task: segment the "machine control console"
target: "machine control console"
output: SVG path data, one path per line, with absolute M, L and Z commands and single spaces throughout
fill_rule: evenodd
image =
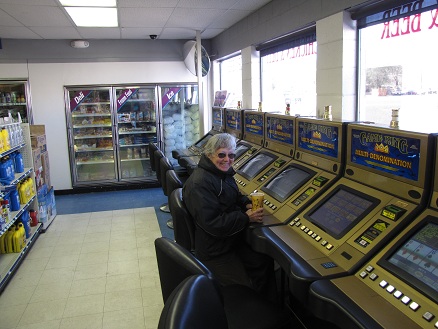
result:
M 407 306 L 411 312 L 416 312 L 420 310 L 422 306 L 420 301 L 415 300 L 415 298 L 404 292 L 397 285 L 390 282 L 384 279 L 377 280 L 380 276 L 375 272 L 375 268 L 371 265 L 367 265 L 361 272 L 357 273 L 359 277 L 364 280 L 368 279 L 377 283 L 379 288 L 384 291 L 388 294 L 392 296 L 394 299 Z M 425 321 L 430 322 L 436 317 L 436 310 L 431 310 L 425 309 L 421 314 L 421 318 Z M 438 328 L 438 321 L 434 324 L 434 328 Z

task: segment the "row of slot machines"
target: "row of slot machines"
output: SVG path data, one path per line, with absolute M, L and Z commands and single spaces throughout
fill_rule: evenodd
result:
M 213 110 L 213 129 L 198 143 L 203 144 L 214 134 L 223 131 L 233 134 L 238 140 L 234 168 L 236 172 L 235 179 L 242 192 L 248 194 L 254 191 L 262 191 L 265 195 L 265 216 L 263 225 L 253 225 L 249 231 L 248 239 L 254 249 L 272 256 L 287 274 L 289 292 L 315 315 L 342 328 L 438 328 L 438 169 L 434 167 L 438 151 L 436 134 L 419 132 L 401 128 L 396 129 L 371 124 L 331 121 L 307 117 L 298 117 L 247 110 L 217 109 Z M 182 165 L 189 163 L 194 168 L 202 151 L 202 145 L 188 163 L 182 154 L 177 161 Z

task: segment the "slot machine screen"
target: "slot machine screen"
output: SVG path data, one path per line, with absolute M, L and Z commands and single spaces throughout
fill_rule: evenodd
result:
M 238 145 L 237 143 L 235 154 L 236 152 L 236 156 L 235 159 L 237 159 L 250 149 L 251 147 L 250 145 L 242 142 L 241 141 Z
M 209 134 L 208 134 L 207 135 L 196 143 L 195 144 L 194 146 L 198 148 L 202 148 L 208 141 L 213 135 Z
M 250 180 L 254 179 L 258 174 L 276 160 L 277 156 L 268 152 L 264 152 L 262 151 L 254 156 L 240 167 L 237 171 L 238 173 L 247 179 Z
M 245 134 L 250 134 L 263 137 L 264 131 L 263 133 L 264 119 L 263 112 L 258 112 L 250 111 L 246 110 L 244 113 L 244 130 Z
M 378 264 L 401 279 L 433 300 L 438 304 L 438 222 L 438 218 L 429 215 L 423 220 L 418 225 L 395 244 L 382 259 L 378 261 Z
M 373 209 L 381 202 L 378 199 L 343 185 L 340 185 L 330 193 L 305 215 L 304 217 L 333 237 L 337 239 L 341 238 Z
M 340 162 L 341 160 L 341 146 L 343 131 L 344 131 L 342 122 L 336 122 L 323 120 L 304 118 L 297 118 L 297 149 L 304 152 L 316 155 L 317 156 Z
M 265 185 L 260 189 L 275 198 L 278 202 L 283 202 L 291 195 L 307 182 L 312 177 L 317 173 L 315 171 L 296 165 L 289 165 L 282 171 Z
M 222 128 L 224 126 L 223 115 L 223 109 L 219 108 L 213 108 L 212 111 L 212 122 L 214 127 Z
M 266 126 L 265 128 L 267 132 L 266 135 L 266 140 L 271 142 L 283 144 L 290 147 L 294 147 L 294 118 L 271 114 L 266 114 Z

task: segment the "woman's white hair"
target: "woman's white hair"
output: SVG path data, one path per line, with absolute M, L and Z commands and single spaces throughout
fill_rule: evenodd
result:
M 231 149 L 235 150 L 236 148 L 236 142 L 235 137 L 227 133 L 219 133 L 221 134 L 216 134 L 211 137 L 207 142 L 204 148 L 203 152 L 206 156 L 210 156 L 214 154 L 218 149 L 223 148 Z

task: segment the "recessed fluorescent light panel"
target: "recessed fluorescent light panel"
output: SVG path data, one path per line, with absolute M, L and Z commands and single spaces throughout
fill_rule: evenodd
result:
M 117 27 L 118 24 L 116 2 L 115 0 L 59 0 L 76 25 L 80 27 Z

